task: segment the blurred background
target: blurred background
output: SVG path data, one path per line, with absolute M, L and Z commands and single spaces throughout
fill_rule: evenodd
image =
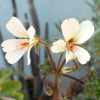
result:
M 6 24 L 9 19 L 13 16 L 15 16 L 19 18 L 27 29 L 29 25 L 33 25 L 36 29 L 37 30 L 37 34 L 40 34 L 42 38 L 47 39 L 50 41 L 52 41 L 60 37 L 61 37 L 61 33 L 58 32 L 57 27 L 61 22 L 62 21 L 66 18 L 74 17 L 80 20 L 89 19 L 93 21 L 95 25 L 96 30 L 95 35 L 89 42 L 85 44 L 92 56 L 92 58 L 89 64 L 90 67 L 96 67 L 99 74 L 100 56 L 100 51 L 99 53 L 100 47 L 100 43 L 99 45 L 100 39 L 100 0 L 0 0 L 0 43 L 5 40 L 11 38 L 13 38 L 12 34 L 8 32 L 8 31 L 6 28 Z M 11 67 L 18 68 L 18 71 L 23 72 L 26 77 L 32 76 L 30 75 L 35 72 L 33 70 L 31 67 L 36 65 L 37 67 L 37 62 L 35 61 L 36 62 L 30 65 L 32 66 L 26 66 L 25 59 L 26 61 L 25 57 L 20 60 L 17 64 L 13 65 L 9 65 L 6 61 L 4 57 L 4 52 L 3 54 L 2 50 L 0 46 L 0 67 Z M 45 50 L 40 48 L 39 55 L 38 60 L 39 58 L 39 64 L 43 64 L 44 63 L 46 58 L 45 54 Z M 84 74 L 86 70 L 81 70 L 84 72 L 79 71 L 75 73 L 74 74 L 78 77 L 79 77 Z

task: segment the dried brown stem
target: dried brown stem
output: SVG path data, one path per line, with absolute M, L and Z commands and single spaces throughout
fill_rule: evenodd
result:
M 77 78 L 67 74 L 61 74 L 64 76 L 74 80 L 80 82 L 82 84 L 83 84 L 85 83 L 81 80 Z
M 79 68 L 79 64 L 74 60 L 73 61 L 74 63 L 77 70 Z
M 31 14 L 32 23 L 35 28 L 37 33 L 40 33 L 40 29 L 38 17 L 35 6 L 34 1 L 36 0 L 27 0 L 29 7 L 28 5 L 30 16 Z
M 41 40 L 39 41 L 45 46 L 46 50 L 47 53 L 50 60 L 51 67 L 55 70 L 56 70 L 56 65 L 53 59 L 51 54 L 50 49 L 47 43 Z
M 16 2 L 16 0 L 12 0 L 13 13 L 13 16 L 18 16 L 18 12 Z
M 60 65 L 58 67 L 58 72 L 59 74 L 61 70 L 66 61 L 66 59 L 64 59 Z
M 63 55 L 63 53 L 62 53 L 59 58 L 58 62 L 57 67 L 58 68 L 61 62 Z

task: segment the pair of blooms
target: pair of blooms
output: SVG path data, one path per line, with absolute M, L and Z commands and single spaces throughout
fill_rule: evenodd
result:
M 86 64 L 90 59 L 90 53 L 78 45 L 82 44 L 88 40 L 94 33 L 94 26 L 92 22 L 88 20 L 82 21 L 84 22 L 79 23 L 77 19 L 73 18 L 69 18 L 71 19 L 66 19 L 62 22 L 61 27 L 64 38 L 64 40 L 62 39 L 60 39 L 54 42 L 51 47 L 51 51 L 54 53 L 58 53 L 66 51 L 66 63 L 71 60 L 73 59 L 77 59 L 81 64 Z M 34 27 L 32 26 L 30 26 L 28 30 L 26 30 L 18 18 L 14 17 L 12 17 L 8 22 L 6 26 L 7 26 L 7 28 L 13 35 L 17 37 L 17 39 L 9 39 L 3 42 L 1 45 L 3 47 L 3 51 L 6 53 L 5 57 L 8 62 L 8 63 L 13 64 L 19 61 L 22 56 L 27 52 L 28 64 L 30 64 L 30 52 L 31 48 L 35 46 L 40 42 L 39 38 L 36 37 L 36 32 Z

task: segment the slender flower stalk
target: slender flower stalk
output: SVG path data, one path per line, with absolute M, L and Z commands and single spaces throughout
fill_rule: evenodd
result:
M 59 58 L 57 66 L 58 68 L 61 63 L 63 57 L 63 53 L 62 53 Z
M 81 83 L 82 84 L 84 84 L 84 81 L 81 80 L 70 75 L 66 74 L 64 74 L 62 73 L 63 76 L 74 80 Z

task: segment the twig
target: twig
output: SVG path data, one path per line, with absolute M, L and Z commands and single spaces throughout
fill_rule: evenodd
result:
M 77 63 L 74 59 L 73 61 L 76 67 L 76 69 L 79 68 L 79 64 L 77 64 Z
M 13 16 L 18 16 L 18 12 L 17 9 L 16 0 L 12 0 L 13 13 Z
M 29 12 L 31 16 L 33 26 L 34 26 L 37 32 L 37 33 L 41 33 L 40 32 L 39 22 L 36 10 L 34 3 L 34 0 L 27 0 L 29 7 Z
M 64 59 L 61 64 L 62 65 L 59 65 L 58 69 L 59 67 L 58 72 L 59 73 L 60 72 L 62 68 L 66 61 L 66 59 Z
M 47 53 L 50 60 L 51 65 L 54 70 L 56 71 L 56 65 L 52 57 L 49 46 L 48 45 L 48 44 L 41 40 L 39 41 L 45 46 L 46 50 Z
M 59 58 L 58 62 L 57 67 L 58 68 L 61 62 L 63 55 L 63 53 L 62 53 Z
M 47 21 L 45 24 L 45 40 L 48 40 L 50 38 L 48 37 L 49 31 L 49 25 Z M 45 59 L 47 59 L 47 54 L 45 50 Z
M 80 82 L 82 84 L 84 84 L 84 82 L 77 78 L 67 74 L 61 74 L 64 76 L 74 80 Z
M 42 81 L 40 73 L 39 64 L 39 55 L 35 53 L 34 48 L 32 48 L 31 51 L 31 55 L 30 56 L 31 60 L 32 72 L 32 73 L 34 77 L 34 82 L 33 95 L 33 99 L 39 98 L 38 97 L 39 94 L 40 96 L 42 89 L 41 90 L 42 87 Z

